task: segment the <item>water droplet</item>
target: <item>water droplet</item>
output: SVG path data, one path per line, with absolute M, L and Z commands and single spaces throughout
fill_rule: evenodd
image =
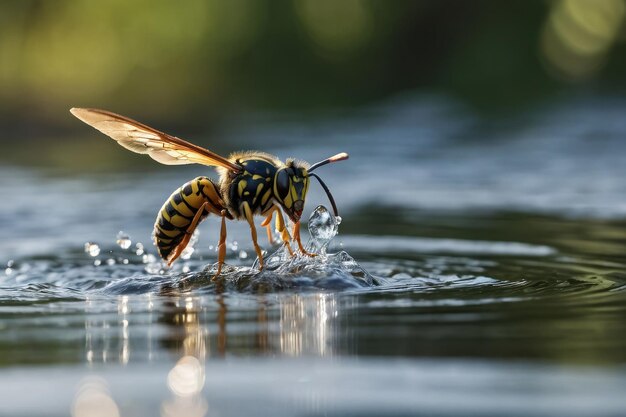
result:
M 7 275 L 11 275 L 13 273 L 13 269 L 9 267 L 8 266 L 5 270 L 5 274 Z
M 213 245 L 209 245 L 208 249 L 210 250 L 214 250 L 215 249 Z
M 144 247 L 142 243 L 138 242 L 135 246 L 136 252 L 135 250 L 136 255 L 140 256 L 144 254 Z
M 156 262 L 156 258 L 154 255 L 150 254 L 147 254 L 142 256 L 142 261 L 144 264 L 152 263 Z
M 116 263 L 115 259 L 111 258 L 109 258 L 109 260 L 108 258 L 106 262 L 107 264 L 107 265 L 111 266 L 115 264 Z
M 342 220 L 341 216 L 335 216 L 335 218 L 337 225 L 341 224 Z
M 126 265 L 129 264 L 129 260 L 125 258 L 122 260 L 122 263 Z
M 94 266 L 99 266 L 101 265 L 101 261 L 100 259 L 96 259 L 95 261 L 94 259 Z
M 129 235 L 122 231 L 121 231 L 117 233 L 116 243 L 123 249 L 128 249 L 131 245 L 131 239 Z
M 9 260 L 7 263 L 7 267 L 10 268 L 12 268 L 13 267 L 15 263 L 14 264 L 14 260 Z
M 240 259 L 246 259 L 248 256 L 247 252 L 243 250 L 241 250 L 238 255 Z
M 94 257 L 99 255 L 100 253 L 100 248 L 97 244 L 88 242 L 84 245 L 85 252 L 89 254 L 90 256 Z
M 238 243 L 237 241 L 233 241 L 231 245 L 231 250 L 233 251 L 237 251 L 238 249 Z

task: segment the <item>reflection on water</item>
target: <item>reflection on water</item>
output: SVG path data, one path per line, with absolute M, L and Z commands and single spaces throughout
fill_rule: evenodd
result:
M 93 319 L 99 315 L 89 307 L 94 301 L 86 300 L 85 319 L 85 359 L 87 363 L 118 363 L 126 366 L 131 359 L 152 361 L 160 356 L 163 347 L 171 353 L 170 357 L 192 358 L 202 364 L 209 358 L 223 358 L 228 354 L 241 355 L 243 345 L 260 355 L 309 356 L 335 356 L 338 342 L 346 343 L 346 333 L 338 328 L 340 310 L 336 293 L 316 294 L 287 294 L 277 298 L 262 296 L 249 300 L 249 304 L 230 312 L 225 296 L 202 297 L 169 294 L 166 299 L 159 299 L 158 314 L 153 312 L 155 300 L 149 296 L 130 302 L 129 296 L 120 296 L 117 300 L 117 317 L 107 315 L 99 319 Z M 343 300 L 342 308 L 348 310 L 355 306 L 354 300 Z M 182 369 L 190 363 L 185 359 Z
M 332 356 L 334 352 L 334 344 L 336 337 L 336 323 L 338 312 L 336 301 L 333 295 L 325 294 L 319 294 L 308 297 L 294 295 L 280 300 L 280 319 L 279 323 L 280 333 L 279 339 L 280 343 L 279 347 L 281 352 L 290 356 L 310 355 L 323 356 Z
M 211 405 L 202 393 L 207 377 L 205 373 L 207 361 L 232 355 L 243 356 L 251 347 L 257 355 L 297 357 L 303 356 L 326 357 L 335 355 L 338 341 L 342 336 L 338 327 L 339 308 L 335 294 L 289 294 L 278 298 L 259 296 L 240 308 L 230 312 L 224 295 L 204 297 L 169 294 L 165 299 L 160 298 L 156 307 L 160 313 L 154 318 L 155 301 L 151 295 L 135 301 L 128 296 L 118 296 L 116 314 L 96 321 L 97 312 L 91 308 L 92 301 L 86 301 L 85 328 L 85 361 L 97 370 L 97 364 L 117 363 L 125 366 L 144 360 L 152 361 L 161 356 L 162 348 L 166 349 L 172 367 L 164 378 L 171 395 L 162 401 L 160 408 L 161 416 L 206 416 Z M 73 409 L 73 417 L 100 416 L 119 416 L 118 408 L 104 381 L 86 378 L 77 388 Z M 314 409 L 320 408 L 315 394 L 311 393 L 297 408 Z M 133 318 L 142 313 L 139 320 Z M 219 379 L 220 375 L 211 376 Z

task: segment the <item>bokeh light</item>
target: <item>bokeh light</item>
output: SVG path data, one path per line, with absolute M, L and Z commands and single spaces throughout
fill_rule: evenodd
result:
M 119 417 L 120 414 L 118 406 L 111 396 L 106 381 L 100 378 L 94 377 L 89 377 L 82 380 L 77 390 L 72 408 L 72 417 Z
M 619 39 L 620 30 L 624 23 L 626 6 L 623 0 L 560 0 L 553 2 L 550 14 L 545 26 L 541 44 L 542 52 L 549 66 L 557 75 L 569 80 L 580 80 L 593 76 L 606 65 L 609 51 Z
M 195 356 L 183 356 L 177 363 L 168 375 L 167 380 L 168 387 L 175 395 L 183 397 L 188 397 L 196 395 L 201 392 L 204 385 L 205 379 L 204 368 L 200 361 Z

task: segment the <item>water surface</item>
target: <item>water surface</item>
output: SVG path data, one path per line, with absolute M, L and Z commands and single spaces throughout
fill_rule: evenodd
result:
M 305 274 L 271 285 L 240 287 L 215 284 L 202 271 L 214 262 L 220 222 L 211 218 L 202 224 L 194 252 L 167 271 L 157 261 L 149 237 L 156 212 L 170 192 L 192 177 L 209 173 L 205 167 L 160 167 L 142 174 L 131 172 L 60 174 L 26 167 L 4 166 L 0 176 L 0 190 L 6 197 L 0 220 L 4 238 L 0 242 L 0 384 L 0 415 L 85 415 L 93 403 L 124 416 L 183 415 L 469 415 L 590 415 L 620 415 L 626 405 L 626 319 L 626 155 L 624 101 L 588 98 L 571 100 L 518 117 L 490 123 L 444 100 L 430 97 L 395 101 L 359 113 L 318 122 L 263 117 L 251 118 L 229 133 L 239 148 L 263 146 L 280 157 L 297 156 L 313 162 L 342 150 L 351 153 L 351 160 L 318 171 L 334 193 L 344 221 L 328 252 L 345 251 L 376 279 L 376 285 L 348 285 L 342 280 L 316 281 Z M 230 223 L 228 264 L 236 268 L 249 268 L 254 261 L 246 225 Z M 312 185 L 304 217 L 318 204 L 328 204 L 322 191 Z M 275 251 L 262 239 L 265 250 Z

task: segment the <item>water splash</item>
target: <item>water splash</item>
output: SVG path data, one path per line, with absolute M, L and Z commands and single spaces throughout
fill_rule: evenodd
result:
M 224 283 L 227 287 L 242 291 L 254 291 L 290 289 L 338 289 L 367 287 L 379 284 L 379 280 L 366 271 L 346 252 L 331 253 L 327 251 L 329 245 L 337 234 L 341 218 L 334 216 L 325 206 L 318 206 L 311 215 L 308 222 L 308 229 L 311 237 L 305 246 L 305 251 L 312 255 L 299 253 L 294 246 L 295 256 L 291 255 L 288 248 L 284 245 L 266 258 L 263 271 L 258 272 L 259 260 L 254 261 L 252 268 L 224 265 L 219 282 Z M 202 273 L 193 275 L 182 280 L 182 284 L 203 285 L 215 274 L 217 264 L 207 266 Z
M 309 218 L 308 229 L 311 236 L 311 240 L 307 246 L 310 251 L 322 256 L 326 256 L 326 250 L 333 238 L 337 235 L 341 217 L 336 217 L 323 206 L 318 206 Z

